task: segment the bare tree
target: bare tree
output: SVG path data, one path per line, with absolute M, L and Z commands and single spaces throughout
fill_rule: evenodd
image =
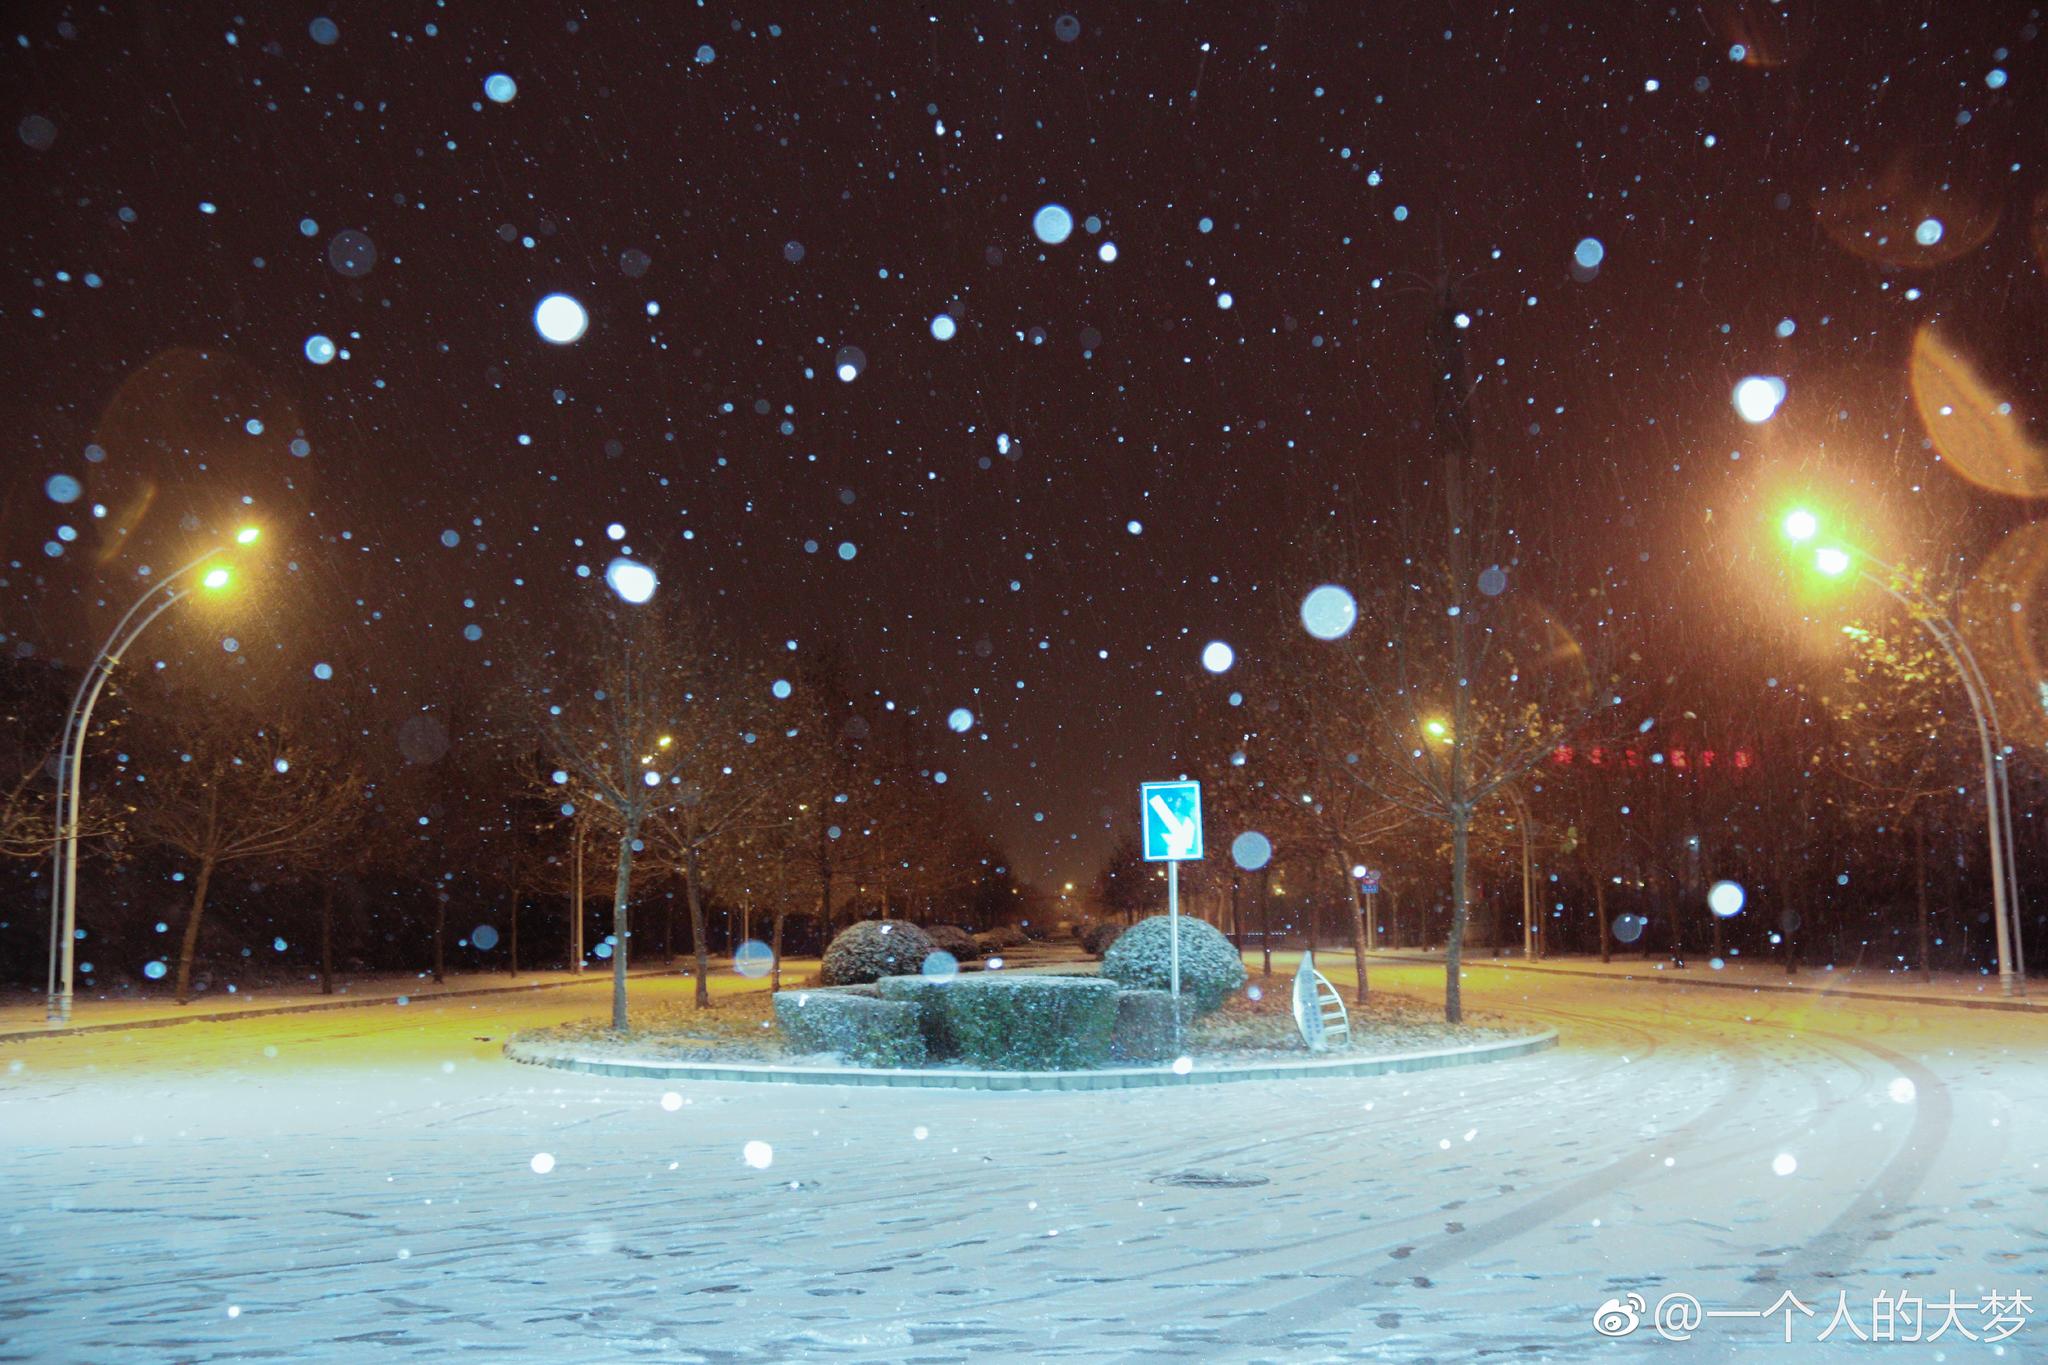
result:
M 32 660 L 10 659 L 0 662 L 0 785 L 0 857 L 29 860 L 49 857 L 56 843 L 56 799 L 61 734 L 65 713 L 65 675 L 56 667 Z M 123 831 L 128 811 L 104 789 L 89 785 L 83 792 L 77 828 L 81 841 L 96 842 L 117 838 Z M 118 711 L 95 722 L 93 740 L 99 741 L 124 722 Z
M 776 800 L 790 785 L 789 762 L 799 728 L 789 723 L 795 717 L 767 715 L 761 702 L 770 696 L 769 684 L 727 666 L 716 679 L 700 678 L 705 694 L 686 712 L 688 724 L 671 747 L 676 751 L 668 800 L 651 825 L 654 847 L 663 864 L 683 881 L 692 932 L 696 1008 L 710 1006 L 704 864 L 708 850 L 778 815 Z
M 1607 623 L 1600 612 L 1587 645 L 1530 589 L 1539 577 L 1522 562 L 1520 542 L 1506 521 L 1500 477 L 1481 447 L 1474 405 L 1478 383 L 1470 374 L 1451 286 L 1445 284 L 1437 295 L 1431 353 L 1437 372 L 1435 417 L 1429 433 L 1439 458 L 1409 504 L 1413 519 L 1393 525 L 1350 516 L 1317 547 L 1318 576 L 1355 586 L 1356 625 L 1325 644 L 1303 641 L 1296 656 L 1304 679 L 1314 745 L 1325 771 L 1365 788 L 1377 801 L 1446 825 L 1451 837 L 1452 921 L 1446 950 L 1445 1011 L 1448 1021 L 1461 1019 L 1460 961 L 1469 908 L 1468 877 L 1472 823 L 1482 804 L 1535 767 L 1613 699 L 1603 667 Z
M 710 755 L 725 752 L 734 737 L 719 661 L 704 629 L 679 608 L 592 598 L 571 641 L 548 649 L 531 694 L 547 703 L 540 727 L 544 750 L 562 773 L 607 813 L 618 837 L 613 902 L 613 1029 L 628 1028 L 627 975 L 630 952 L 629 904 L 633 863 L 652 819 L 679 800 L 684 782 L 694 782 Z
M 169 705 L 151 728 L 163 737 L 154 760 L 130 775 L 135 784 L 135 829 L 141 840 L 176 850 L 194 863 L 192 899 L 181 937 L 175 981 L 175 995 L 180 1004 L 189 1002 L 191 977 L 212 878 L 221 868 L 246 861 L 269 860 L 292 864 L 316 855 L 357 812 L 361 799 L 361 776 L 338 765 L 316 745 L 276 727 L 261 725 L 210 699 L 186 696 Z

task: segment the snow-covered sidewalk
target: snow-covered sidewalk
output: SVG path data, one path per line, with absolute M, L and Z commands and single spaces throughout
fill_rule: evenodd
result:
M 523 972 L 516 976 L 489 972 L 449 973 L 441 984 L 425 973 L 397 973 L 359 976 L 337 983 L 334 995 L 320 993 L 317 980 L 210 992 L 181 1007 L 166 991 L 128 992 L 88 997 L 82 993 L 75 999 L 70 1028 L 148 1027 L 266 1013 L 314 1011 L 517 991 L 572 987 L 609 988 L 611 970 L 595 968 L 578 973 L 561 970 Z M 50 1031 L 43 993 L 10 992 L 0 1004 L 0 1036 Z M 679 957 L 673 967 L 656 965 L 630 970 L 634 980 L 689 974 L 693 961 Z M 783 966 L 787 977 L 800 980 L 817 972 L 817 958 L 788 958 Z M 729 959 L 715 958 L 713 962 L 714 990 L 736 984 Z
M 1684 968 L 1675 967 L 1669 957 L 1642 958 L 1639 954 L 1616 955 L 1604 964 L 1595 957 L 1563 956 L 1528 962 L 1517 956 L 1492 957 L 1487 950 L 1466 949 L 1464 970 L 1500 969 L 1511 973 L 1530 971 L 1623 980 L 1642 980 L 1725 989 L 1841 995 L 1864 999 L 2048 1011 L 2048 982 L 2034 982 L 2035 996 L 2004 998 L 1996 975 L 1936 972 L 1930 982 L 1914 971 L 1881 967 L 1801 966 L 1796 975 L 1787 975 L 1781 962 L 1727 958 L 1716 967 L 1710 954 L 1687 955 Z M 1351 983 L 1355 978 L 1349 949 L 1317 953 L 1318 966 L 1330 979 Z M 1367 968 L 1374 962 L 1441 962 L 1441 954 L 1411 950 L 1370 954 Z M 1291 973 L 1298 953 L 1275 953 L 1276 968 L 1284 955 Z

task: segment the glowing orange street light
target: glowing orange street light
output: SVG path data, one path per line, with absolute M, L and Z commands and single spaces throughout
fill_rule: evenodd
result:
M 59 753 L 56 823 L 58 836 L 54 848 L 47 1017 L 50 1024 L 69 1024 L 73 997 L 76 930 L 76 867 L 84 749 L 92 712 L 109 676 L 138 637 L 163 613 L 195 590 L 178 582 L 216 558 L 224 547 L 215 546 L 153 582 L 121 617 L 80 682 L 68 714 Z M 199 586 L 215 593 L 229 587 L 233 577 L 227 565 L 215 564 L 200 575 Z M 233 543 L 247 547 L 260 537 L 260 528 L 250 524 L 236 531 Z

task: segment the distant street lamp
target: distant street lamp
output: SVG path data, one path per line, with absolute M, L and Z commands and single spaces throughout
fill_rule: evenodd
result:
M 216 558 L 226 547 L 216 546 L 154 582 L 124 613 L 79 684 L 67 715 L 59 757 L 51 921 L 51 947 L 48 977 L 47 1021 L 60 1026 L 69 1023 L 73 998 L 76 931 L 76 878 L 84 748 L 94 708 L 107 680 L 129 647 L 161 615 L 195 589 L 176 585 L 181 578 Z M 200 586 L 209 592 L 228 588 L 233 576 L 228 568 L 217 564 L 201 577 Z M 249 525 L 234 536 L 235 544 L 248 547 L 260 537 L 259 528 Z
M 1501 788 L 1502 795 L 1515 810 L 1521 841 L 1521 867 L 1524 961 L 1534 961 L 1538 952 L 1534 911 L 1532 831 L 1532 817 L 1525 797 L 1518 788 L 1510 785 Z
M 1978 736 L 1984 783 L 1996 946 L 2001 993 L 2025 996 L 2025 969 L 2012 831 L 2006 748 L 1992 692 L 1969 644 L 1950 618 L 1896 567 L 1864 551 L 1843 545 L 1828 545 L 1815 550 L 1814 567 L 1823 574 L 1838 579 L 1854 568 L 1862 580 L 1884 590 L 1933 638 L 1951 664 L 1971 703 Z M 1817 516 L 1802 507 L 1787 514 L 1781 526 L 1786 539 L 1796 544 L 1814 539 L 1821 529 Z

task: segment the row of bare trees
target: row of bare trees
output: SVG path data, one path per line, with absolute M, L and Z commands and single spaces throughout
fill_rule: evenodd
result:
M 411 939 L 430 933 L 433 978 L 446 974 L 452 908 L 483 906 L 509 972 L 520 970 L 522 903 L 539 896 L 571 902 L 570 956 L 580 966 L 582 886 L 609 882 L 612 937 L 595 947 L 615 968 L 614 1020 L 623 1025 L 626 962 L 655 948 L 673 962 L 678 900 L 686 912 L 700 1005 L 709 1004 L 710 903 L 758 909 L 778 985 L 785 927 L 793 913 L 812 917 L 826 935 L 837 921 L 877 914 L 988 925 L 1009 912 L 1018 892 L 1006 862 L 920 752 L 929 719 L 852 696 L 830 656 L 788 657 L 782 674 L 675 605 L 632 606 L 595 590 L 547 627 L 550 640 L 494 692 L 466 707 L 390 701 L 336 681 L 315 713 L 254 709 L 254 689 L 174 690 L 155 678 L 117 675 L 87 770 L 88 885 L 80 923 L 101 942 L 114 927 L 107 887 L 139 867 L 144 888 L 167 875 L 183 895 L 182 915 L 164 941 L 179 1000 L 192 998 L 211 906 L 227 873 L 263 888 L 297 941 L 316 935 L 322 988 L 333 989 L 338 918 L 360 922 L 375 887 L 385 900 L 368 915 Z M 62 712 L 62 672 L 41 666 L 6 669 L 8 788 L 0 805 L 0 847 L 26 873 L 52 852 L 52 756 L 38 738 Z M 145 944 L 155 909 L 130 910 Z
M 1428 346 L 1433 412 L 1370 469 L 1370 501 L 1341 480 L 1298 542 L 1280 593 L 1286 612 L 1242 632 L 1228 697 L 1197 682 L 1177 754 L 1187 774 L 1204 779 L 1212 858 L 1182 871 L 1183 888 L 1227 906 L 1236 928 L 1251 904 L 1270 967 L 1274 877 L 1343 911 L 1364 998 L 1367 932 L 1355 868 L 1370 865 L 1416 911 L 1442 902 L 1445 1016 L 1461 1018 L 1460 965 L 1475 899 L 1489 912 L 1481 929 L 1499 952 L 1506 920 L 1519 920 L 1531 952 L 1574 944 L 1608 958 L 1620 949 L 1775 952 L 1792 972 L 1808 950 L 1929 969 L 1941 952 L 1961 964 L 1990 936 L 1959 886 L 1990 874 L 1961 835 L 1983 821 L 1969 777 L 1973 734 L 1952 672 L 1908 617 L 1858 617 L 1815 634 L 1791 612 L 1770 628 L 1730 611 L 1645 632 L 1641 592 L 1628 610 L 1615 603 L 1627 575 L 1601 523 L 1573 519 L 1586 494 L 1573 478 L 1506 474 L 1494 451 L 1508 414 L 1487 411 L 1452 284 L 1437 284 Z M 1156 883 L 1127 838 L 1113 851 L 1098 888 L 1116 914 L 1153 908 Z M 1750 912 L 1740 922 L 1708 911 L 1707 888 L 1723 878 L 1746 887 Z M 1259 833 L 1274 853 L 1256 870 L 1235 865 L 1229 845 L 1242 832 Z M 1543 526 L 1541 538 L 1524 539 L 1516 517 Z
M 778 985 L 785 923 L 793 907 L 810 905 L 828 933 L 841 915 L 892 914 L 928 920 L 938 905 L 960 907 L 981 884 L 1008 877 L 1003 858 L 973 828 L 918 749 L 910 721 L 884 706 L 873 720 L 854 703 L 828 660 L 789 658 L 786 672 L 773 673 L 675 602 L 641 605 L 600 601 L 501 700 L 493 731 L 500 742 L 520 743 L 537 708 L 539 751 L 548 767 L 541 780 L 566 815 L 584 813 L 612 849 L 613 1026 L 625 1028 L 634 875 L 675 878 L 689 913 L 698 1006 L 710 1005 L 705 910 L 708 885 L 768 907 L 771 971 Z

